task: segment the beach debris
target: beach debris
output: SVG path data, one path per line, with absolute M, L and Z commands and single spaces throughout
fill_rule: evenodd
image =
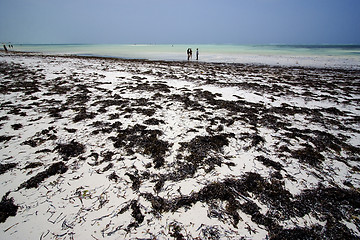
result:
M 63 129 L 70 133 L 75 133 L 77 130 L 78 129 L 70 128 L 65 128 Z
M 135 219 L 135 222 L 131 223 L 127 228 L 129 229 L 133 227 L 135 228 L 139 226 L 144 220 L 144 215 L 141 213 L 140 206 L 136 200 L 133 200 L 130 205 L 132 210 L 131 216 Z
M 0 89 L 0 93 L 4 94 L 12 92 L 24 92 L 27 96 L 32 94 L 40 91 L 39 86 L 39 78 L 43 77 L 43 74 L 39 71 L 35 71 L 24 66 L 19 64 L 14 63 L 0 62 L 0 74 L 5 76 L 4 80 L 1 82 Z
M 333 236 L 337 230 L 349 237 L 353 236 L 351 232 L 340 222 L 344 220 L 351 221 L 351 213 L 360 207 L 360 192 L 353 190 L 346 190 L 338 188 L 327 188 L 320 186 L 316 189 L 308 190 L 294 197 L 284 188 L 284 183 L 274 179 L 267 180 L 255 173 L 248 173 L 240 179 L 226 179 L 221 182 L 216 182 L 208 184 L 198 192 L 195 192 L 188 196 L 183 196 L 172 199 L 166 199 L 147 193 L 140 193 L 144 198 L 151 202 L 154 214 L 164 212 L 173 212 L 181 208 L 189 208 L 197 202 L 206 202 L 209 206 L 210 211 L 208 216 L 212 218 L 217 218 L 221 221 L 227 221 L 227 215 L 235 228 L 241 220 L 238 211 L 241 211 L 252 216 L 252 221 L 265 227 L 269 232 L 272 239 L 277 239 L 283 236 L 290 236 L 304 233 L 306 237 L 318 236 L 322 236 L 326 238 Z M 315 225 L 311 228 L 302 228 L 286 229 L 280 226 L 277 222 L 283 220 L 287 220 L 294 217 L 301 217 L 310 213 L 315 215 L 320 220 L 325 218 L 329 227 L 328 232 L 321 234 L 321 228 Z M 265 214 L 260 213 L 260 209 L 254 201 L 254 198 L 259 200 L 268 206 L 270 210 Z M 215 200 L 226 201 L 226 208 L 222 208 Z

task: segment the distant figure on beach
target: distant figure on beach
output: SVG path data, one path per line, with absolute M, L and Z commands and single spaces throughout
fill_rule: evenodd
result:
M 3 47 L 6 53 L 8 51 L 6 46 L 5 45 L 4 43 Z
M 188 62 L 191 58 L 192 60 L 192 50 L 193 49 L 189 48 L 187 50 Z
M 196 60 L 198 60 L 199 55 L 199 51 L 197 47 L 196 54 Z

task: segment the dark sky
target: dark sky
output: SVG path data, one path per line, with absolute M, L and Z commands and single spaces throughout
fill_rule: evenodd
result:
M 360 0 L 0 0 L 0 42 L 27 43 L 153 43 L 160 44 L 164 43 L 245 44 L 360 44 Z

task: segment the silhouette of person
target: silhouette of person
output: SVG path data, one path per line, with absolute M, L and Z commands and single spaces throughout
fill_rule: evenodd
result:
M 192 60 L 192 49 L 190 47 L 190 57 Z
M 189 62 L 190 56 L 190 48 L 188 48 L 187 51 L 187 59 Z
M 199 51 L 197 47 L 196 54 L 196 60 L 198 60 L 199 55 Z
M 8 51 L 6 46 L 5 45 L 4 43 L 3 47 L 6 53 Z

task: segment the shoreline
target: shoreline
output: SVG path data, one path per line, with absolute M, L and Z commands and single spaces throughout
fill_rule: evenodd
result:
M 244 60 L 244 62 L 226 62 L 208 61 L 186 60 L 184 55 L 184 60 L 165 60 L 151 59 L 131 58 L 108 56 L 87 55 L 75 54 L 64 54 L 36 52 L 27 51 L 25 52 L 14 50 L 6 52 L 0 48 L 0 53 L 4 54 L 8 54 L 36 56 L 41 56 L 68 57 L 83 58 L 106 59 L 141 62 L 142 61 L 152 62 L 181 63 L 205 64 L 248 65 L 269 67 L 302 68 L 306 68 L 313 69 L 311 68 L 322 69 L 332 69 L 355 70 L 360 70 L 360 57 L 357 63 L 353 62 L 348 65 L 344 63 L 340 64 L 339 61 L 335 61 L 335 59 L 342 59 L 347 60 L 349 59 L 344 57 L 326 56 L 321 56 L 315 57 L 290 55 L 286 56 L 248 55 L 247 57 L 258 59 L 258 60 Z M 324 59 L 331 58 L 333 62 L 326 63 Z M 311 59 L 309 64 L 309 60 L 305 61 L 302 65 L 301 62 L 305 59 Z M 317 58 L 322 59 L 317 63 Z M 259 59 L 263 58 L 268 60 L 259 60 Z M 335 63 L 338 65 L 333 65 L 330 63 Z M 351 57 L 354 59 L 356 57 Z M 282 58 L 282 60 L 278 60 Z
M 359 87 L 360 71 L 328 68 L 285 67 L 245 64 L 136 60 L 82 56 L 62 56 L 15 53 L 0 56 L 0 156 L 1 220 L 0 227 L 6 239 L 32 238 L 51 239 L 61 238 L 86 239 L 90 238 L 125 239 L 149 238 L 154 239 L 182 238 L 195 239 L 240 239 L 287 239 L 300 236 L 326 239 L 338 236 L 349 239 L 360 237 L 360 128 Z

